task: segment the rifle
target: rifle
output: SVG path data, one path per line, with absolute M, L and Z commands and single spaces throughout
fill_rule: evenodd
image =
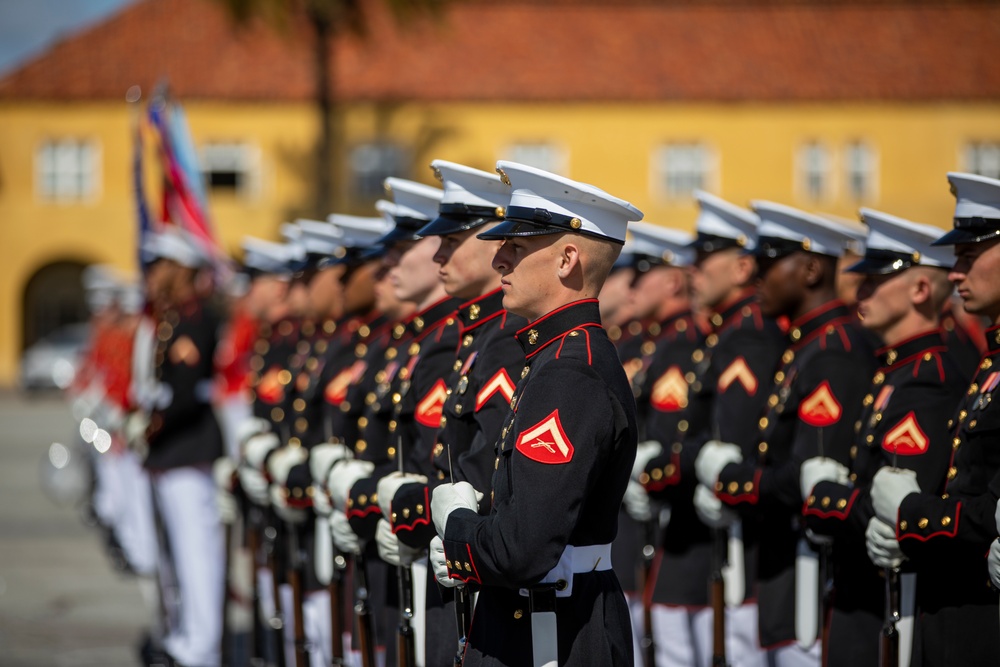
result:
M 343 572 L 346 567 L 346 561 L 341 553 L 334 556 L 333 563 L 333 572 L 327 588 L 330 598 L 331 628 L 331 654 L 333 667 L 341 667 L 346 664 L 344 658 L 343 643 L 344 620 L 342 615 L 343 607 L 343 592 L 342 588 Z
M 303 606 L 303 589 L 302 582 L 305 559 L 301 549 L 302 526 L 298 524 L 287 526 L 289 554 L 286 575 L 292 590 L 292 607 L 295 665 L 299 667 L 306 667 L 309 663 L 309 654 L 304 629 Z
M 897 627 L 900 617 L 900 597 L 899 574 L 898 569 L 890 568 L 884 568 L 885 582 L 885 616 L 880 638 L 880 646 L 879 663 L 880 667 L 898 667 L 899 661 L 899 633 Z
M 233 528 L 232 524 L 223 524 L 224 538 L 223 590 L 223 597 L 221 613 L 222 628 L 220 654 L 222 665 L 228 665 L 230 661 L 230 655 L 229 646 L 231 637 L 228 625 L 228 619 L 231 567 L 230 568 L 232 554 Z
M 653 518 L 643 523 L 644 535 L 644 542 L 641 552 L 640 582 L 636 589 L 642 594 L 643 635 L 640 640 L 640 647 L 643 657 L 643 663 L 645 667 L 655 667 L 656 659 L 656 651 L 652 621 L 652 590 L 648 590 L 653 584 L 651 576 L 655 553 L 657 526 L 657 519 Z
M 454 667 L 462 667 L 468 636 L 471 630 L 472 612 L 472 601 L 467 585 L 460 585 L 455 590 L 455 607 L 458 642 L 457 651 L 453 663 Z M 454 476 L 450 445 L 450 442 L 447 447 L 450 482 L 454 485 Z
M 262 517 L 260 509 L 248 502 L 245 496 L 241 494 L 244 506 L 248 511 L 244 512 L 246 527 L 244 536 L 247 548 L 251 555 L 251 583 L 253 616 L 252 633 L 251 665 L 257 667 L 264 664 L 266 652 L 260 610 L 260 591 L 257 573 L 258 569 L 261 565 L 261 545 L 260 525 L 262 521 Z
M 712 663 L 713 667 L 727 667 L 725 621 L 726 606 L 725 595 L 725 585 L 723 570 L 727 561 L 728 547 L 728 531 L 724 529 L 712 529 L 713 545 L 713 565 L 710 577 L 711 597 L 711 604 L 713 612 L 713 652 Z
M 416 662 L 415 639 L 411 622 L 413 617 L 412 584 L 412 567 L 400 565 L 397 569 L 398 575 L 397 579 L 400 611 L 400 620 L 397 633 L 397 661 L 399 667 L 415 667 Z M 400 432 L 397 441 L 397 452 L 399 473 L 404 473 L 403 438 Z
M 285 667 L 285 655 L 284 626 L 281 605 L 280 589 L 277 575 L 279 571 L 277 561 L 276 546 L 278 535 L 276 521 L 270 521 L 264 530 L 264 538 L 265 566 L 271 573 L 272 592 L 274 603 L 274 612 L 268 623 L 274 643 L 276 654 L 277 667 Z
M 366 560 L 363 551 L 354 555 L 355 601 L 354 610 L 358 628 L 358 640 L 362 662 L 362 667 L 375 667 L 374 640 L 371 611 L 368 601 L 368 592 L 366 564 Z

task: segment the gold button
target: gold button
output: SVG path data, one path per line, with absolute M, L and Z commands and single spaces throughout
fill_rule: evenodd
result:
M 669 477 L 673 475 L 676 469 L 673 464 L 667 464 L 663 469 L 664 475 Z
M 768 444 L 765 442 L 761 442 L 758 446 L 758 450 L 760 454 L 766 454 L 768 450 Z
M 977 383 L 973 382 L 970 386 L 967 391 L 967 395 L 971 396 L 977 392 L 979 387 Z
M 758 423 L 760 429 L 762 430 L 767 428 L 769 422 L 767 418 L 768 417 L 761 417 Z
M 807 500 L 807 504 L 811 506 L 814 505 L 816 499 L 814 495 L 810 495 Z
M 453 369 L 454 371 L 458 371 L 461 369 L 463 362 L 461 359 L 457 359 L 453 365 Z
M 722 482 L 721 481 L 717 481 L 715 487 L 716 492 L 720 492 L 723 490 L 724 486 Z
M 523 613 L 522 609 L 516 609 L 513 613 L 513 615 L 514 619 L 518 620 L 522 618 L 523 614 Z
M 408 349 L 408 355 L 413 356 L 419 354 L 421 348 L 418 343 L 412 343 Z
M 843 509 L 845 508 L 847 504 L 847 500 L 845 499 L 839 499 L 837 502 L 837 508 L 839 509 Z
M 415 509 L 418 515 L 422 515 L 424 512 L 424 506 L 421 504 L 417 504 Z
M 308 420 L 301 418 L 296 419 L 295 424 L 295 428 L 297 432 L 303 432 L 307 430 L 308 426 Z
M 746 482 L 743 487 L 744 492 L 749 493 L 753 490 L 753 483 L 751 482 Z
M 902 532 L 906 530 L 908 525 L 906 520 L 901 520 L 899 523 L 899 528 Z
M 451 559 L 446 559 L 446 566 L 448 569 L 452 569 L 452 562 L 449 560 Z
M 271 417 L 273 421 L 278 422 L 283 421 L 284 417 L 284 411 L 280 408 L 273 408 L 271 412 Z
M 795 355 L 793 351 L 789 349 L 783 353 L 782 358 L 783 363 L 787 364 L 791 363 L 794 359 Z
M 773 407 L 778 404 L 779 400 L 779 397 L 775 394 L 771 394 L 768 398 L 768 405 L 769 407 Z
M 718 341 L 718 335 L 713 333 L 707 337 L 705 342 L 707 347 L 711 348 L 717 345 Z
M 704 358 L 704 352 L 700 349 L 696 349 L 692 355 L 692 360 L 696 363 L 701 362 Z
M 358 498 L 358 502 L 360 505 L 364 505 L 367 503 L 368 499 L 367 495 L 363 494 L 361 494 Z
M 433 449 L 433 456 L 436 458 L 441 456 L 445 449 L 444 445 L 438 442 Z
M 866 406 L 871 405 L 873 401 L 873 395 L 869 393 L 863 398 L 863 405 Z
M 440 422 L 440 428 L 444 428 L 447 424 L 447 420 L 446 416 L 442 415 Z
M 941 525 L 947 527 L 951 522 L 951 517 L 949 516 L 943 516 L 941 520 Z
M 877 385 L 881 385 L 885 380 L 885 376 L 883 372 L 879 371 L 875 375 L 873 379 L 873 384 Z
M 525 366 L 522 370 L 520 377 L 523 379 L 529 372 L 529 367 Z
M 464 567 L 467 572 L 471 572 L 472 570 L 470 563 L 466 562 L 464 563 Z
M 659 481 L 662 477 L 662 473 L 660 469 L 656 468 L 651 471 L 650 475 L 654 481 Z
M 779 371 L 775 373 L 774 380 L 775 383 L 780 383 L 784 380 L 785 376 L 785 372 Z
M 947 476 L 948 480 L 953 480 L 957 475 L 957 468 L 953 466 L 949 468 Z
M 790 330 L 790 336 L 793 341 L 797 341 L 801 338 L 802 334 L 800 329 L 796 327 Z
M 961 443 L 961 439 L 957 437 L 953 439 L 953 444 L 952 442 L 953 449 L 958 449 Z
M 538 342 L 539 334 L 536 329 L 531 329 L 528 333 L 528 338 L 527 338 L 529 345 L 534 345 Z
M 857 446 L 851 446 L 849 454 L 852 459 L 856 458 L 858 450 Z
M 396 448 L 391 446 L 387 448 L 386 452 L 388 457 L 390 458 L 394 458 L 396 454 Z
M 671 446 L 671 451 L 677 455 L 683 451 L 683 444 L 680 442 L 674 442 Z
M 980 366 L 981 371 L 982 370 L 987 370 L 991 368 L 992 364 L 992 360 L 989 358 L 983 360 Z
M 952 428 L 954 424 L 954 420 L 953 419 L 949 419 L 948 423 L 947 421 L 947 426 L 948 428 Z
M 281 384 L 286 385 L 290 383 L 292 378 L 292 373 L 286 369 L 279 372 L 278 379 Z
M 968 414 L 965 410 L 961 410 L 959 413 L 958 418 L 960 423 L 964 421 Z
M 361 453 L 365 451 L 367 447 L 367 442 L 363 439 L 356 440 L 355 449 L 356 453 Z
M 677 430 L 682 433 L 687 431 L 689 427 L 689 424 L 687 420 L 679 420 L 677 426 Z
M 401 400 L 401 394 L 397 392 L 392 394 L 392 400 L 393 404 L 398 404 Z
M 896 361 L 898 354 L 896 350 L 890 349 L 887 354 L 886 360 L 888 365 L 892 365 Z
M 921 518 L 918 522 L 918 528 L 921 529 L 925 529 L 929 524 L 929 520 L 926 518 Z
M 388 430 L 391 434 L 395 432 L 397 428 L 397 424 L 396 420 L 390 420 L 388 424 Z
M 823 508 L 827 508 L 830 504 L 831 500 L 829 497 L 824 497 L 821 501 L 821 505 Z
M 695 381 L 696 377 L 695 373 L 690 371 L 686 373 L 685 373 L 684 377 L 685 381 L 689 384 L 693 383 Z
M 358 418 L 357 422 L 357 426 L 360 428 L 366 428 L 369 422 L 367 417 L 363 416 L 362 416 Z
M 870 444 L 874 441 L 874 435 L 870 434 L 866 436 L 866 441 L 869 445 Z
M 404 519 L 408 519 L 410 514 L 410 512 L 409 508 L 403 508 L 402 512 Z
M 968 425 L 968 429 L 974 429 L 977 424 L 978 423 L 976 419 L 971 419 Z
M 728 488 L 729 493 L 732 494 L 737 492 L 739 488 L 739 484 L 738 483 L 734 481 L 729 483 Z

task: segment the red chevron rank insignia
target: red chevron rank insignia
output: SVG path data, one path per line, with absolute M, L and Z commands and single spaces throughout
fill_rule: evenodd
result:
M 808 425 L 819 427 L 829 426 L 838 422 L 842 414 L 842 407 L 833 394 L 828 381 L 823 381 L 811 394 L 800 403 L 798 411 L 799 418 Z
M 328 383 L 324 391 L 324 397 L 327 402 L 332 405 L 340 405 L 346 397 L 347 391 L 354 376 L 354 367 L 352 366 L 343 370 Z M 364 362 L 355 362 L 359 364 Z
M 415 419 L 421 424 L 429 428 L 436 428 L 440 427 L 443 408 L 444 403 L 447 397 L 447 388 L 443 379 L 439 379 L 421 400 L 417 403 L 415 414 Z
M 929 437 L 924 433 L 915 417 L 915 413 L 911 410 L 899 423 L 888 431 L 882 441 L 882 448 L 891 453 L 902 455 L 918 455 L 928 451 Z
M 755 395 L 759 382 L 742 356 L 735 359 L 723 372 L 720 376 L 718 383 L 718 391 L 725 392 L 735 381 L 742 385 L 746 393 L 751 396 Z
M 656 382 L 653 387 L 650 398 L 651 405 L 660 412 L 673 412 L 685 408 L 688 402 L 688 384 L 678 366 L 671 366 Z
M 478 393 L 476 399 L 475 411 L 479 411 L 495 394 L 500 394 L 503 403 L 509 404 L 513 396 L 515 386 L 505 369 L 500 369 L 482 388 Z
M 256 394 L 263 402 L 273 405 L 281 402 L 284 398 L 284 385 L 281 381 L 281 370 L 277 367 L 272 367 L 260 380 L 256 388 Z
M 558 408 L 547 417 L 537 424 L 522 432 L 517 440 L 516 449 L 529 458 L 538 462 L 548 464 L 562 464 L 567 463 L 573 458 L 574 448 L 563 428 L 559 417 Z

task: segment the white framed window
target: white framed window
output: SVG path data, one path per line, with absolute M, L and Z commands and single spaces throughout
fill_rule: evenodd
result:
M 660 146 L 654 150 L 652 170 L 654 177 L 654 190 L 673 200 L 690 199 L 695 189 L 716 190 L 717 157 L 714 150 L 704 142 L 676 142 Z
M 62 138 L 45 140 L 37 149 L 35 158 L 36 192 L 42 200 L 54 202 L 81 202 L 95 199 L 99 191 L 101 182 L 101 151 L 97 141 L 88 139 Z
M 216 141 L 203 144 L 199 150 L 200 166 L 206 188 L 212 193 L 229 193 L 253 199 L 260 191 L 260 166 L 261 162 L 260 149 L 255 145 L 244 142 L 232 142 Z
M 850 199 L 855 202 L 868 201 L 874 199 L 877 192 L 878 180 L 878 159 L 876 151 L 868 143 L 861 141 L 853 141 L 846 145 L 844 151 L 844 169 L 846 192 Z
M 349 160 L 353 195 L 360 200 L 376 199 L 384 195 L 384 179 L 391 176 L 406 176 L 409 172 L 409 153 L 401 146 L 387 142 L 372 142 L 357 145 L 351 150 Z
M 546 142 L 520 142 L 507 145 L 499 159 L 521 163 L 564 176 L 568 176 L 567 170 L 568 164 L 568 154 L 565 149 L 555 144 Z
M 812 201 L 820 201 L 829 199 L 832 195 L 832 159 L 830 150 L 824 145 L 818 142 L 810 141 L 801 146 L 798 151 L 797 158 L 798 190 L 805 199 Z
M 1000 141 L 975 141 L 967 143 L 964 149 L 964 171 L 1000 180 Z

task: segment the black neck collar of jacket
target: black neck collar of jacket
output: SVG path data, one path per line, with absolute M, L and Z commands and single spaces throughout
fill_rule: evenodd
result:
M 876 353 L 882 366 L 897 366 L 915 359 L 928 352 L 944 352 L 947 348 L 944 342 L 943 332 L 939 327 L 915 335 L 896 344 L 882 347 Z
M 1000 325 L 996 325 L 986 329 L 985 334 L 988 353 L 992 355 L 1000 350 Z
M 834 299 L 807 313 L 792 323 L 789 328 L 788 336 L 793 344 L 798 345 L 806 342 L 818 331 L 835 320 L 843 318 L 848 319 L 851 311 L 840 299 Z
M 561 338 L 571 331 L 587 327 L 601 327 L 598 299 L 585 299 L 564 305 L 544 315 L 520 330 L 515 335 L 525 354 L 529 358 L 554 341 Z
M 444 319 L 453 315 L 458 306 L 459 300 L 451 297 L 445 297 L 412 316 L 407 326 L 417 337 L 433 328 Z
M 502 304 L 503 298 L 502 288 L 496 288 L 495 290 L 460 305 L 457 314 L 461 327 L 462 333 L 468 332 L 497 317 L 504 313 Z
M 741 312 L 744 308 L 752 307 L 757 297 L 752 289 L 747 289 L 729 305 L 713 313 L 709 318 L 709 322 L 715 331 L 717 332 L 735 321 L 735 316 Z

